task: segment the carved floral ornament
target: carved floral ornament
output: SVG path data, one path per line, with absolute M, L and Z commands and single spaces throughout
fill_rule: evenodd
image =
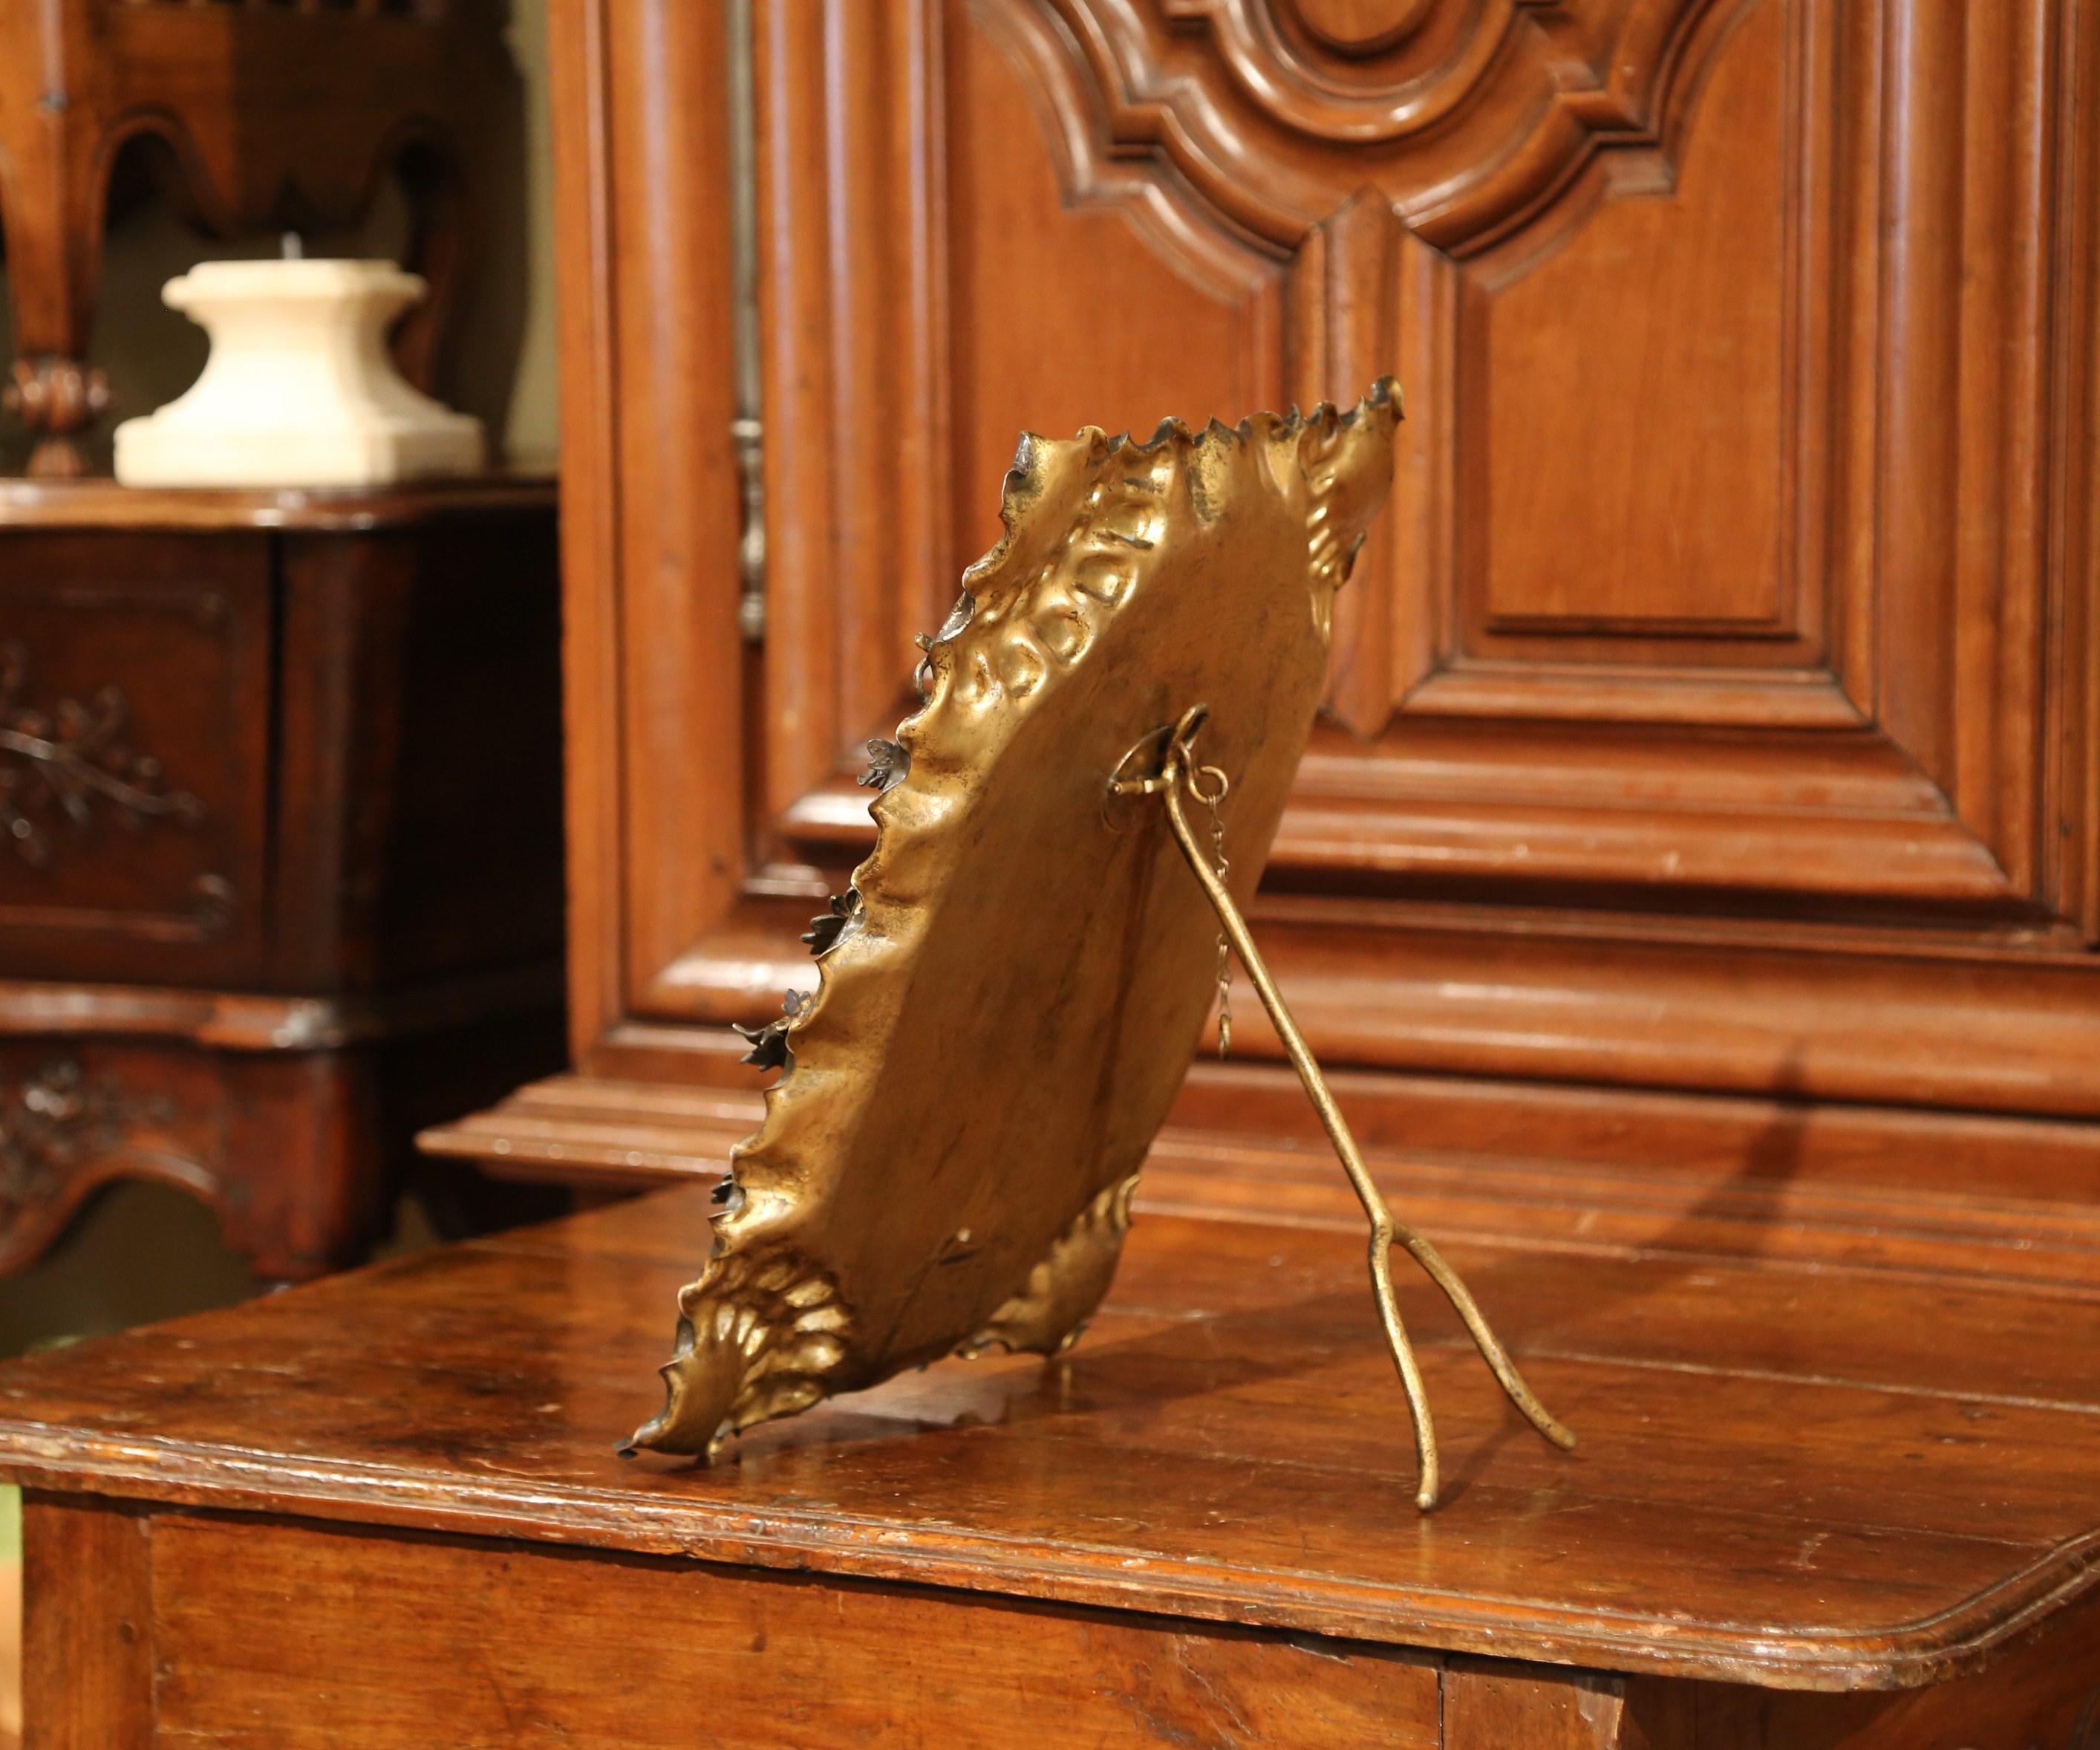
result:
M 130 1126 L 141 1122 L 165 1121 L 166 1103 L 129 1098 L 112 1078 L 91 1076 L 75 1058 L 55 1059 L 20 1082 L 0 1085 L 0 1206 L 18 1206 L 48 1195 L 76 1169 L 114 1148 Z
M 0 646 L 0 829 L 21 860 L 39 868 L 50 862 L 54 849 L 51 829 L 60 820 L 83 830 L 105 819 L 133 829 L 157 819 L 193 826 L 203 818 L 203 806 L 193 794 L 167 787 L 158 760 L 130 747 L 123 738 L 129 715 L 127 700 L 117 687 L 104 687 L 86 701 L 63 697 L 46 709 L 27 701 L 28 653 L 19 642 Z
M 1573 0 L 1160 0 L 1156 11 L 1132 0 L 1049 0 L 1064 29 L 1055 33 L 1067 65 L 1075 54 L 1105 113 L 1106 136 L 1084 143 L 1094 157 L 1078 179 L 1097 187 L 1111 180 L 1107 161 L 1155 152 L 1170 161 L 1207 202 L 1239 228 L 1286 250 L 1371 185 L 1390 201 L 1399 219 L 1432 245 L 1461 254 L 1497 239 L 1531 216 L 1598 148 L 1662 147 L 1714 50 L 1757 0 L 1635 0 L 1612 7 Z M 978 0 L 980 16 L 997 32 L 1027 31 L 1026 8 Z

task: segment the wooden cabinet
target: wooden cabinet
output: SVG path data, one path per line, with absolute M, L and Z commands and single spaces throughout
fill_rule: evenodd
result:
M 1224 416 L 1401 378 L 1410 413 L 1396 493 L 1343 599 L 1329 700 L 1264 885 L 1257 929 L 1321 1057 L 1363 1070 L 1430 1130 L 1465 1134 L 1495 1094 L 1537 1099 L 1542 1121 L 1675 1122 L 1677 1095 L 1710 1119 L 1706 1149 L 1813 1099 L 1848 1122 L 1922 1111 L 2060 1119 L 2074 1148 L 2100 1104 L 2100 786 L 2093 415 L 2100 19 L 2084 0 L 558 0 L 553 15 L 564 281 L 573 1041 L 585 1107 L 645 1082 L 736 1080 L 726 1023 L 765 1019 L 807 966 L 797 935 L 867 844 L 860 749 L 905 711 L 914 635 L 940 623 L 964 565 L 992 540 L 999 479 L 1018 431 Z M 655 1146 L 554 1116 L 545 1089 L 533 1125 L 439 1142 L 620 1171 Z M 1278 1048 L 1251 1017 L 1237 1068 L 1198 1070 L 1190 1110 L 1236 1125 Z M 760 457 L 761 555 L 744 535 L 738 433 Z M 731 121 L 748 81 L 749 152 Z
M 267 1276 L 299 1277 L 350 1261 L 380 1228 L 417 1126 L 461 1111 L 559 1058 L 560 819 L 554 505 L 547 482 L 494 480 L 370 493 L 136 493 L 103 482 L 19 483 L 0 490 L 0 1269 L 34 1257 L 102 1185 L 127 1174 L 170 1180 L 214 1204 L 231 1241 Z

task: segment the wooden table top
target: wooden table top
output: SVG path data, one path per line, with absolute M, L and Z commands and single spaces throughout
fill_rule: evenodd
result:
M 1476 1239 L 1449 1248 L 1544 1398 L 1582 1436 L 1573 1456 L 1549 1452 L 1508 1411 L 1449 1312 L 1419 1281 L 1404 1290 L 1445 1452 L 1448 1504 L 1427 1520 L 1413 1511 L 1409 1430 L 1364 1280 L 1362 1237 L 1343 1205 L 1291 1197 L 1287 1226 L 1193 1213 L 1140 1213 L 1110 1305 L 1067 1358 L 950 1362 L 747 1436 L 717 1469 L 615 1456 L 615 1442 L 655 1408 L 675 1289 L 706 1248 L 706 1191 L 685 1189 L 327 1280 L 256 1303 L 15 1363 L 0 1373 L 0 1469 L 36 1487 L 898 1580 L 1524 1659 L 1832 1690 L 1920 1683 L 1968 1668 L 2100 1579 L 2100 1288 L 1807 1260 Z

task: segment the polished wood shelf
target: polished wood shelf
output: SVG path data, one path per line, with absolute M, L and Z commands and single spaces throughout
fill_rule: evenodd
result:
M 519 468 L 364 488 L 133 488 L 103 476 L 45 479 L 0 478 L 0 528 L 198 531 L 253 529 L 341 533 L 408 526 L 462 515 L 553 508 L 557 490 L 550 468 Z

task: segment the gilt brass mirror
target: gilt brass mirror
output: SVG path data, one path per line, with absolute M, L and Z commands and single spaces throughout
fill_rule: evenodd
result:
M 1374 1287 L 1414 1418 L 1424 1508 L 1436 1498 L 1435 1442 L 1418 1377 L 1392 1301 L 1386 1253 L 1398 1238 L 1451 1294 L 1512 1397 L 1551 1438 L 1568 1438 L 1532 1400 L 1456 1279 L 1420 1236 L 1391 1222 L 1240 918 L 1264 864 L 1325 684 L 1334 598 L 1392 481 L 1398 393 L 1388 381 L 1346 416 L 1328 407 L 1193 431 L 1170 420 L 1145 443 L 1088 428 L 1069 440 L 1024 437 L 1004 487 L 1000 543 L 964 575 L 962 596 L 920 667 L 920 709 L 874 750 L 876 847 L 811 932 L 814 988 L 753 1037 L 752 1062 L 779 1067 L 761 1129 L 735 1151 L 705 1267 L 682 1293 L 666 1406 L 629 1446 L 711 1456 L 737 1431 L 941 1357 L 993 1346 L 1055 1354 L 1074 1341 L 1114 1276 L 1141 1162 L 1182 1081 L 1235 957 L 1270 1010 L 1372 1219 Z

